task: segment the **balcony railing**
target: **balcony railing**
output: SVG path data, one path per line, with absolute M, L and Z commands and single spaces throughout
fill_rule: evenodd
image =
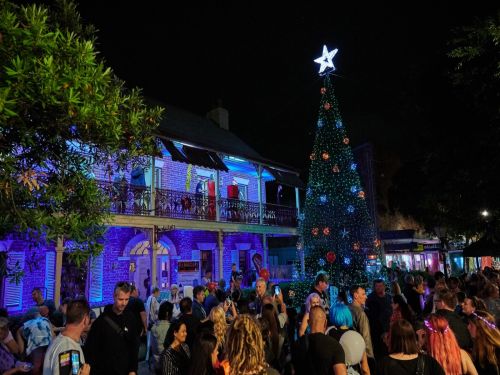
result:
M 234 222 L 254 224 L 260 224 L 260 214 L 259 203 L 223 198 L 218 199 L 200 194 L 196 194 L 166 189 L 156 189 L 155 207 L 153 211 L 150 202 L 151 191 L 149 187 L 102 181 L 97 181 L 98 185 L 109 197 L 111 202 L 111 212 L 118 214 L 133 215 L 152 215 L 172 218 L 216 221 L 216 203 L 219 207 L 219 220 L 225 222 Z M 262 224 L 269 225 L 293 227 L 297 227 L 297 208 L 262 203 Z

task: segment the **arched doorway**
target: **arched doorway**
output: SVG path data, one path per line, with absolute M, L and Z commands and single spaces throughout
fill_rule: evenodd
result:
M 123 255 L 130 258 L 129 277 L 129 281 L 134 283 L 138 289 L 140 297 L 145 299 L 148 294 L 148 276 L 149 278 L 149 286 L 152 286 L 151 259 L 152 252 L 149 237 L 144 233 L 140 233 L 132 238 L 125 247 Z M 166 235 L 162 235 L 158 242 L 159 245 L 157 253 L 157 270 L 156 274 L 157 280 L 156 285 L 162 289 L 170 287 L 171 281 L 171 257 L 177 255 L 176 249 L 174 244 Z

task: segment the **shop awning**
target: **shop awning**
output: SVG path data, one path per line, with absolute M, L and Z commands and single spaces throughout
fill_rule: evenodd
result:
M 304 188 L 306 187 L 304 183 L 299 177 L 298 175 L 290 172 L 287 172 L 269 167 L 265 167 L 265 169 L 269 171 L 276 181 L 281 184 L 293 187 Z

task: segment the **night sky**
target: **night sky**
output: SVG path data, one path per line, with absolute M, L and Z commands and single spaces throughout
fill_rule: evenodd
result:
M 449 88 L 445 73 L 449 66 L 445 55 L 453 27 L 471 23 L 475 16 L 493 14 L 496 5 L 478 1 L 460 5 L 455 2 L 401 2 L 391 5 L 371 1 L 357 7 L 328 2 L 294 6 L 289 2 L 278 5 L 245 4 L 231 5 L 210 1 L 201 6 L 171 6 L 173 2 L 149 1 L 130 2 L 82 0 L 79 9 L 84 20 L 95 25 L 99 30 L 98 49 L 117 75 L 131 87 L 142 87 L 146 95 L 201 115 L 215 107 L 219 99 L 228 110 L 230 129 L 252 146 L 265 157 L 298 168 L 306 178 L 319 106 L 321 79 L 317 74 L 319 65 L 312 61 L 321 55 L 323 44 L 340 50 L 333 61 L 337 69 L 334 83 L 342 115 L 354 146 L 369 141 L 375 146 L 376 158 L 396 156 L 408 161 L 419 156 L 423 133 L 445 121 Z

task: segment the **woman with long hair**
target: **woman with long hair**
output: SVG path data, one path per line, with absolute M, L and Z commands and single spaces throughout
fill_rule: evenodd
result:
M 265 304 L 262 308 L 262 318 L 267 321 L 269 330 L 270 343 L 270 347 L 272 354 L 272 361 L 270 364 L 277 366 L 280 355 L 280 349 L 281 351 L 280 343 L 279 324 L 277 314 L 273 305 L 271 304 Z
M 232 323 L 228 331 L 225 350 L 227 359 L 221 363 L 226 375 L 280 375 L 277 371 L 269 367 L 265 360 L 264 353 L 264 344 L 260 329 L 254 319 L 248 315 L 239 315 Z
M 173 310 L 173 304 L 168 301 L 164 301 L 159 308 L 158 316 L 158 320 L 151 329 L 151 360 L 153 369 L 158 373 L 160 369 L 160 355 L 164 349 L 164 342 L 168 331 L 170 326 L 170 320 L 172 316 Z
M 415 332 L 411 324 L 403 319 L 395 321 L 391 326 L 390 331 L 391 340 L 389 348 L 389 355 L 383 358 L 379 364 L 379 374 L 384 375 L 413 375 L 420 372 L 424 375 L 446 375 L 442 367 L 435 359 L 428 355 L 423 354 L 419 354 L 419 349 Z
M 450 328 L 447 320 L 443 317 L 436 314 L 430 314 L 428 318 L 424 322 L 424 326 L 426 337 L 426 349 L 428 353 L 438 361 L 443 368 L 446 375 L 460 375 L 464 374 L 477 375 L 477 371 L 468 353 L 460 348 L 453 332 Z
M 161 369 L 161 375 L 186 375 L 189 367 L 189 362 L 191 355 L 188 345 L 186 344 L 187 330 L 185 323 L 177 321 L 171 324 L 167 333 L 165 341 L 165 348 L 160 357 Z
M 500 360 L 500 331 L 496 325 L 494 317 L 485 311 L 477 310 L 469 316 L 469 321 L 468 328 L 472 338 L 473 338 L 473 354 L 474 362 L 478 371 L 479 375 L 500 375 L 500 370 L 499 366 Z
M 217 357 L 218 355 L 218 341 L 216 337 L 209 333 L 203 333 L 195 342 L 192 353 L 188 375 L 215 375 L 216 373 L 215 367 L 218 361 Z

